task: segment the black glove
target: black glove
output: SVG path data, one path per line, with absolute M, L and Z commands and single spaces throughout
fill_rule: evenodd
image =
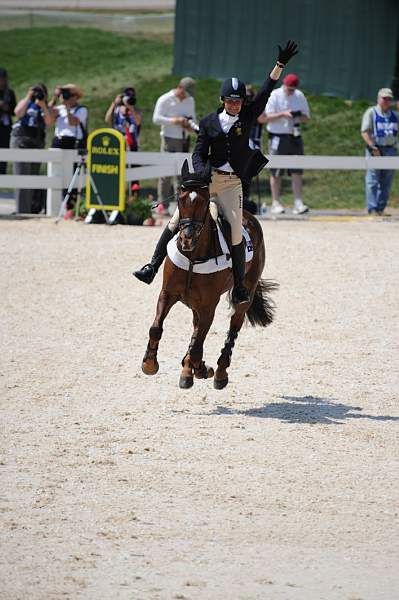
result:
M 282 63 L 280 64 L 286 65 L 289 60 L 295 55 L 298 53 L 297 46 L 297 44 L 293 41 L 289 40 L 286 45 L 284 49 L 279 45 L 278 44 L 279 52 L 277 62 Z
M 302 116 L 302 111 L 298 110 L 296 111 L 291 111 L 291 115 L 294 119 L 295 118 Z

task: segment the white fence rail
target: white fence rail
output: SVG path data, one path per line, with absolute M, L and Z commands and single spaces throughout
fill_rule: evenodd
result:
M 0 162 L 20 162 L 47 163 L 47 175 L 0 175 L 0 188 L 31 189 L 47 189 L 47 215 L 52 216 L 57 215 L 62 201 L 62 190 L 68 187 L 73 174 L 73 164 L 79 160 L 78 151 L 54 149 L 45 150 L 15 149 L 0 149 Z M 399 170 L 399 157 L 348 157 L 326 156 L 272 156 L 266 168 L 296 168 L 316 170 L 364 170 L 368 169 Z M 176 176 L 180 174 L 181 166 L 186 158 L 191 164 L 191 155 L 184 153 L 129 152 L 126 155 L 126 181 L 151 179 L 166 176 Z

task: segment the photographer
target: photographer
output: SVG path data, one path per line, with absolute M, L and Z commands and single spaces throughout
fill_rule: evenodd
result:
M 55 119 L 55 136 L 52 143 L 53 148 L 71 149 L 78 148 L 86 148 L 87 134 L 88 111 L 86 107 L 77 103 L 84 93 L 74 84 L 68 84 L 63 86 L 56 86 L 54 94 L 49 104 L 52 110 L 53 119 Z M 55 106 L 57 101 L 61 103 Z
M 12 115 L 14 114 L 14 110 L 16 106 L 16 100 L 14 92 L 11 88 L 8 87 L 8 81 L 6 69 L 0 67 L 0 148 L 8 148 L 9 146 L 12 122 Z M 0 174 L 6 174 L 7 168 L 7 162 L 0 162 Z
M 175 89 L 170 90 L 158 98 L 154 109 L 153 118 L 153 123 L 161 127 L 161 152 L 188 152 L 190 140 L 189 135 L 190 131 L 195 131 L 195 102 L 194 98 L 195 86 L 195 81 L 189 77 L 183 77 Z M 173 194 L 173 185 L 170 177 L 160 177 L 158 184 L 158 203 L 163 203 L 166 209 L 169 204 L 169 200 Z M 177 177 L 177 185 L 181 179 Z
M 128 87 L 121 91 L 115 98 L 108 109 L 105 116 L 105 122 L 120 132 L 125 136 L 127 147 L 129 151 L 138 151 L 139 143 L 139 136 L 142 120 L 142 116 L 141 111 L 137 109 L 136 105 L 137 101 L 136 93 L 134 87 Z
M 52 117 L 47 102 L 47 88 L 43 83 L 39 83 L 29 89 L 26 95 L 17 105 L 15 109 L 15 114 L 18 120 L 13 126 L 11 134 L 10 143 L 10 148 L 20 148 L 31 149 L 35 148 L 42 149 L 45 145 L 45 134 L 46 126 L 52 125 Z M 38 213 L 43 209 L 42 190 L 31 190 L 23 189 L 21 190 L 16 190 L 16 204 L 18 213 Z M 16 162 L 13 166 L 13 173 L 16 175 L 38 175 L 40 171 L 40 163 L 26 163 Z
M 283 81 L 283 86 L 273 91 L 266 106 L 265 113 L 265 120 L 268 124 L 267 129 L 269 133 L 269 154 L 274 155 L 304 155 L 303 141 L 301 135 L 301 124 L 309 121 L 310 115 L 308 103 L 303 93 L 298 88 L 299 80 L 296 74 L 288 74 Z M 309 210 L 302 200 L 302 169 L 288 169 L 288 173 L 292 179 L 292 188 L 294 195 L 294 201 L 293 214 L 303 214 Z M 272 202 L 271 213 L 280 214 L 286 211 L 280 202 L 281 176 L 285 170 L 277 169 L 271 169 L 271 180 Z

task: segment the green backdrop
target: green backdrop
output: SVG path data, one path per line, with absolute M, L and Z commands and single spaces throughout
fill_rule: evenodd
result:
M 335 0 L 331 2 L 316 0 L 223 0 L 177 0 L 173 73 L 201 78 L 215 77 L 221 79 L 236 75 L 246 82 L 261 83 L 270 70 L 276 57 L 277 44 L 293 39 L 300 44 L 300 54 L 292 60 L 287 70 L 297 72 L 301 81 L 301 88 L 313 93 L 331 95 L 348 99 L 363 99 L 374 100 L 379 87 L 391 86 L 394 77 L 399 20 L 399 0 Z

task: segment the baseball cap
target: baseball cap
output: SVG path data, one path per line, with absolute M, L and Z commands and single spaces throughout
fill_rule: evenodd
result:
M 180 86 L 185 90 L 186 94 L 190 96 L 194 96 L 195 82 L 195 80 L 190 77 L 185 77 L 180 80 L 179 85 Z
M 299 79 L 297 75 L 293 74 L 288 74 L 284 77 L 283 82 L 283 84 L 289 87 L 297 87 L 299 84 Z
M 378 97 L 387 97 L 394 98 L 392 90 L 389 88 L 381 88 L 378 92 Z
M 0 78 L 2 78 L 6 79 L 8 75 L 7 72 L 8 71 L 4 68 L 0 67 Z

